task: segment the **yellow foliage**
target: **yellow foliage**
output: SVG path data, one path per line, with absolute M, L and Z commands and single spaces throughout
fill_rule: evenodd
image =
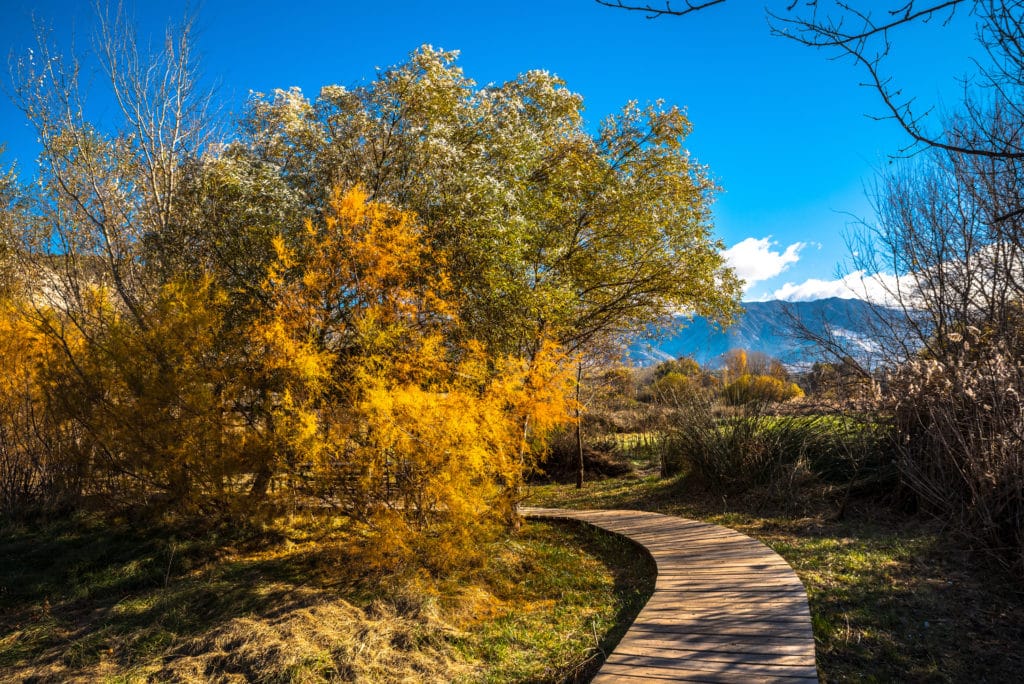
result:
M 195 281 L 166 283 L 132 315 L 113 305 L 104 288 L 91 288 L 87 328 L 75 328 L 54 314 L 53 328 L 64 325 L 62 354 L 54 355 L 47 368 L 48 390 L 61 407 L 57 417 L 81 426 L 86 436 L 79 441 L 83 462 L 89 466 L 90 492 L 117 499 L 138 500 L 158 495 L 183 505 L 197 504 L 226 495 L 229 479 L 243 470 L 244 423 L 234 410 L 239 391 L 241 361 L 237 349 L 225 348 L 222 314 L 227 297 L 207 277 Z
M 769 375 L 758 375 L 744 374 L 723 389 L 723 396 L 730 405 L 737 405 L 755 402 L 780 402 L 802 397 L 804 393 L 799 386 L 794 383 L 784 381 Z
M 273 303 L 266 316 L 255 324 L 254 336 L 264 347 L 268 365 L 282 380 L 273 416 L 292 462 L 309 464 L 313 489 L 357 521 L 370 541 L 364 549 L 377 564 L 412 555 L 448 564 L 466 558 L 498 521 L 508 519 L 510 496 L 538 454 L 544 434 L 569 417 L 572 376 L 565 355 L 552 342 L 543 342 L 531 360 L 491 358 L 482 344 L 474 341 L 455 343 L 458 323 L 442 259 L 432 253 L 414 216 L 383 203 L 369 201 L 367 193 L 359 187 L 333 194 L 323 227 L 307 223 L 302 244 L 290 248 L 277 241 L 278 258 L 264 284 Z
M 223 509 L 221 504 L 258 499 L 277 491 L 300 497 L 316 495 L 345 514 L 368 562 L 383 564 L 416 557 L 439 567 L 471 560 L 483 537 L 512 519 L 522 477 L 543 455 L 547 432 L 567 421 L 574 410 L 572 361 L 553 341 L 540 340 L 529 358 L 499 357 L 461 331 L 443 257 L 433 252 L 415 215 L 373 200 L 359 187 L 333 194 L 322 223 L 307 222 L 301 232 L 273 240 L 274 257 L 260 286 L 261 309 L 241 322 L 229 317 L 230 297 L 212 277 L 169 279 L 131 303 L 100 284 L 83 284 L 80 312 L 46 313 L 32 323 L 48 333 L 37 338 L 4 308 L 0 313 L 0 358 L 11 371 L 0 376 L 0 414 L 24 410 L 2 402 L 11 396 L 50 402 L 54 421 L 82 428 L 74 444 L 90 493 L 128 503 L 162 498 L 178 508 Z M 48 353 L 44 363 L 33 361 L 36 339 Z
M 0 513 L 12 514 L 38 503 L 40 498 L 46 495 L 46 488 L 58 484 L 48 480 L 54 476 L 54 467 L 39 440 L 41 424 L 46 423 L 45 400 L 39 383 L 39 368 L 45 361 L 48 349 L 47 341 L 21 312 L 15 302 L 5 298 L 0 300 Z
M 727 378 L 738 378 L 748 373 L 748 359 L 747 352 L 742 349 L 734 349 L 727 352 L 724 357 L 724 362 L 727 373 Z

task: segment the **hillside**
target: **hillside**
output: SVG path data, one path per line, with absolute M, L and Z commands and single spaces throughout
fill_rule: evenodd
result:
M 723 332 L 705 318 L 695 316 L 692 320 L 680 317 L 680 327 L 661 338 L 641 338 L 630 347 L 630 358 L 635 364 L 648 365 L 672 358 L 689 355 L 703 365 L 714 366 L 727 351 L 738 348 L 765 353 L 790 365 L 801 365 L 812 362 L 819 357 L 815 349 L 794 339 L 790 332 L 793 315 L 812 331 L 822 333 L 829 327 L 837 336 L 849 339 L 851 350 L 867 352 L 874 348 L 870 326 L 875 306 L 862 300 L 831 298 L 805 302 L 766 301 L 743 303 L 745 312 L 738 317 L 734 325 Z

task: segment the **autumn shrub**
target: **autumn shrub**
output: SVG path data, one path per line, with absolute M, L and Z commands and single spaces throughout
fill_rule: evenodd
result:
M 147 283 L 127 295 L 100 276 L 42 300 L 23 318 L 11 306 L 0 311 L 0 354 L 4 362 L 0 402 L 0 502 L 5 513 L 70 489 L 109 510 L 146 509 L 189 515 L 246 515 L 283 506 L 330 507 L 344 514 L 353 551 L 369 566 L 415 561 L 440 569 L 472 560 L 482 541 L 504 525 L 516 524 L 522 478 L 544 457 L 547 433 L 567 420 L 573 407 L 571 361 L 556 342 L 540 338 L 525 355 L 497 354 L 462 333 L 442 255 L 433 253 L 414 214 L 370 199 L 359 187 L 334 193 L 323 221 L 272 241 L 275 253 L 255 299 L 262 306 L 248 317 L 231 316 L 232 298 L 212 275 L 195 274 Z
M 781 402 L 801 397 L 804 393 L 796 384 L 768 375 L 755 375 L 747 373 L 741 376 L 723 388 L 722 395 L 726 403 L 734 406 L 754 403 L 775 402 Z
M 252 468 L 242 462 L 245 427 L 237 408 L 239 401 L 237 360 L 225 346 L 221 314 L 224 294 L 209 280 L 194 282 L 168 282 L 131 315 L 117 305 L 104 287 L 88 287 L 88 315 L 79 316 L 77 324 L 55 311 L 36 322 L 51 338 L 63 335 L 61 352 L 53 355 L 45 370 L 45 389 L 55 420 L 76 425 L 82 436 L 77 443 L 79 467 L 86 479 L 83 492 L 111 507 L 143 505 L 156 503 L 180 510 L 221 508 L 237 488 L 237 480 Z
M 926 358 L 913 360 L 899 368 L 890 380 L 890 384 L 901 476 L 926 507 L 957 525 L 958 529 L 998 557 L 1018 568 L 1024 567 L 1024 387 L 1024 362 L 1004 341 L 987 345 L 976 327 L 954 336 L 954 343 L 968 348 L 955 363 Z
M 523 476 L 543 453 L 544 435 L 569 417 L 571 376 L 566 357 L 554 342 L 540 340 L 528 358 L 495 355 L 475 341 L 457 341 L 458 320 L 440 255 L 431 254 L 423 239 L 423 228 L 412 214 L 369 199 L 365 191 L 356 188 L 334 194 L 323 225 L 307 223 L 304 242 L 291 247 L 277 240 L 277 258 L 264 285 L 270 307 L 252 328 L 266 372 L 276 387 L 268 418 L 282 441 L 277 456 L 261 465 L 273 478 L 305 464 L 310 491 L 353 521 L 353 540 L 360 541 L 366 563 L 381 564 L 412 558 L 442 564 L 464 561 L 496 525 L 513 521 Z
M 51 352 L 47 341 L 22 313 L 18 302 L 4 299 L 0 304 L 0 516 L 13 517 L 36 511 L 60 508 L 73 502 L 80 490 L 81 479 L 75 458 L 71 457 L 81 436 L 72 426 L 58 423 L 48 409 L 47 398 L 41 383 L 40 371 Z

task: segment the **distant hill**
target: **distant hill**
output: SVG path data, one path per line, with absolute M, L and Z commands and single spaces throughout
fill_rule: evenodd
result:
M 858 299 L 830 298 L 806 302 L 771 301 L 742 303 L 745 311 L 730 328 L 723 332 L 701 316 L 690 320 L 681 317 L 682 328 L 672 331 L 663 339 L 640 338 L 630 348 L 630 360 L 640 365 L 649 365 L 680 356 L 690 356 L 703 365 L 717 366 L 726 352 L 735 348 L 761 352 L 792 366 L 809 364 L 820 357 L 815 349 L 797 342 L 789 333 L 790 311 L 811 330 L 819 333 L 830 327 L 836 335 L 849 340 L 851 350 L 867 353 L 875 347 L 868 323 L 876 306 Z

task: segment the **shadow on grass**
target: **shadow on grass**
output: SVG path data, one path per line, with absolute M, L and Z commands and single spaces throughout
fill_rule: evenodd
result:
M 234 617 L 257 613 L 271 617 L 299 606 L 309 594 L 301 591 L 329 560 L 327 551 L 302 551 L 259 558 L 257 538 L 232 537 L 216 532 L 188 535 L 179 530 L 156 528 L 141 532 L 84 519 L 51 524 L 41 529 L 9 528 L 0 532 L 0 673 L 16 671 L 45 680 L 59 680 L 61 671 L 85 669 L 106 660 L 126 668 L 152 659 L 173 645 Z M 215 563 L 230 552 L 232 558 Z
M 601 635 L 592 655 L 571 672 L 566 674 L 559 681 L 566 682 L 589 682 L 600 668 L 607 656 L 612 652 L 653 593 L 655 587 L 657 572 L 656 563 L 645 548 L 622 536 L 602 530 L 583 522 L 562 518 L 535 518 L 553 526 L 571 531 L 574 538 L 579 540 L 581 550 L 599 559 L 612 573 L 617 607 L 614 626 Z
M 336 679 L 347 662 L 347 650 L 371 637 L 384 641 L 367 649 L 419 650 L 419 645 L 391 644 L 389 640 L 404 638 L 428 640 L 422 658 L 443 657 L 461 637 L 439 633 L 437 620 L 400 615 L 374 635 L 362 634 L 363 626 L 390 618 L 390 607 L 374 614 L 379 599 L 387 603 L 422 585 L 355 574 L 340 549 L 297 529 L 295 538 L 227 529 L 188 530 L 160 526 L 141 530 L 85 518 L 32 527 L 0 529 L 0 681 L 41 681 L 166 678 L 234 673 L 256 680 L 279 676 Z M 463 638 L 482 645 L 470 657 L 485 666 L 489 681 L 505 681 L 514 670 L 522 681 L 587 681 L 612 649 L 653 591 L 654 574 L 650 559 L 622 538 L 577 523 L 537 526 L 522 537 L 495 542 L 495 549 L 511 548 L 490 567 L 472 571 L 464 578 L 438 579 L 440 596 L 483 595 L 504 614 L 493 626 L 478 625 L 484 636 Z M 534 660 L 496 666 L 484 657 L 490 648 L 498 652 L 518 648 Z M 321 628 L 330 632 L 331 645 L 303 650 L 290 639 L 319 638 Z M 291 653 L 268 666 L 262 655 L 270 648 Z M 593 599 L 593 592 L 601 592 L 609 572 L 614 586 L 605 598 Z M 354 620 L 327 626 L 321 620 L 346 610 L 337 620 Z M 615 626 L 604 635 L 602 630 L 614 614 Z M 305 662 L 325 654 L 323 663 Z M 300 661 L 293 672 L 287 658 Z M 519 620 L 520 612 L 531 613 L 530 619 Z M 389 670 L 397 679 L 405 670 Z M 309 629 L 296 638 L 294 629 Z

